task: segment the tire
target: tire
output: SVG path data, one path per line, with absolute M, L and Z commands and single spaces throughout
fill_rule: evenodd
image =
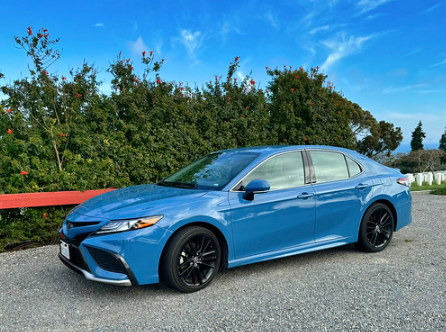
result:
M 221 262 L 221 247 L 217 238 L 214 233 L 204 227 L 196 226 L 191 226 L 182 229 L 175 233 L 166 246 L 162 261 L 162 275 L 165 282 L 171 287 L 185 293 L 195 292 L 208 286 L 217 273 Z
M 387 205 L 380 203 L 376 203 L 367 210 L 362 220 L 357 244 L 359 248 L 367 252 L 377 252 L 381 251 L 387 247 L 392 239 L 395 221 L 394 222 L 394 217 L 392 212 Z

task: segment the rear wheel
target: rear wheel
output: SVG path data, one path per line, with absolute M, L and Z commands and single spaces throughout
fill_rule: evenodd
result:
M 203 227 L 197 226 L 190 226 L 177 232 L 168 243 L 163 257 L 162 266 L 162 271 L 164 279 L 170 286 L 185 293 L 197 291 L 207 286 L 215 276 L 219 268 L 221 260 L 221 248 L 217 237 L 209 230 Z
M 387 205 L 380 203 L 376 203 L 369 208 L 366 212 L 361 223 L 358 246 L 365 251 L 370 252 L 378 252 L 386 248 L 392 239 L 394 227 L 394 218 L 393 214 Z

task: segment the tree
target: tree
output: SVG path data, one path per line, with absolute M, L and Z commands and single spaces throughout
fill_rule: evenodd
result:
M 370 134 L 366 136 L 358 142 L 357 147 L 357 151 L 364 154 L 369 157 L 375 157 L 383 153 L 386 156 L 390 156 L 391 152 L 397 148 L 400 144 L 403 138 L 402 132 L 400 127 L 394 128 L 394 125 L 385 121 L 381 121 L 376 124 L 372 122 L 370 130 Z
M 420 120 L 418 125 L 412 133 L 411 147 L 411 151 L 423 150 L 424 149 L 423 140 L 426 136 L 425 132 L 423 132 L 422 127 L 422 123 Z
M 446 127 L 445 130 L 440 139 L 439 144 L 439 149 L 445 152 L 446 154 Z M 442 164 L 446 164 L 446 157 L 442 157 L 441 160 Z

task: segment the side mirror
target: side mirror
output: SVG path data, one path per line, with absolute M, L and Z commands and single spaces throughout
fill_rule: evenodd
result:
M 242 197 L 246 200 L 253 200 L 254 198 L 254 194 L 260 194 L 268 192 L 270 190 L 270 186 L 268 182 L 264 180 L 252 180 L 245 188 L 245 192 Z

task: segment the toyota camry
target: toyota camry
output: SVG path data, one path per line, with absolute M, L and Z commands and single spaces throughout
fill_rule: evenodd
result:
M 162 280 L 172 287 L 183 292 L 197 291 L 209 285 L 220 268 L 229 268 L 353 243 L 366 252 L 379 252 L 388 246 L 394 232 L 411 223 L 411 198 L 408 179 L 397 170 L 386 167 L 353 151 L 335 147 L 306 145 L 302 146 L 274 146 L 243 148 L 219 151 L 206 155 L 159 182 L 120 189 L 97 196 L 74 208 L 68 215 L 60 231 L 60 259 L 68 266 L 91 280 L 117 285 L 140 285 L 156 283 Z

